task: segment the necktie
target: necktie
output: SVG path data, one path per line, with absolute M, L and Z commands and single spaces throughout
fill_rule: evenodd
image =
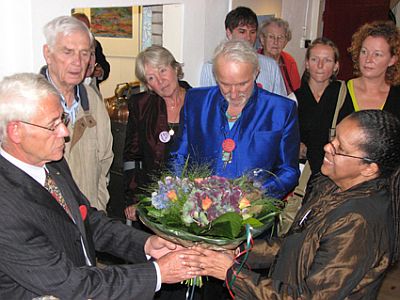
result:
M 72 219 L 72 216 L 69 208 L 64 198 L 55 182 L 47 171 L 46 172 L 46 177 L 44 186 L 51 194 L 63 208 Z

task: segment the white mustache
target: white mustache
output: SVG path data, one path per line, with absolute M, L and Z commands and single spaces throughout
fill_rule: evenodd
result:
M 238 98 L 242 100 L 239 102 L 245 102 L 246 100 L 246 95 L 243 93 L 239 93 L 239 94 Z M 232 100 L 231 95 L 230 93 L 226 94 L 225 95 L 225 99 L 229 102 L 233 101 Z

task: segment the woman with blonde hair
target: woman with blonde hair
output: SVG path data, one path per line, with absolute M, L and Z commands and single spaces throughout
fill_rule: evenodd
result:
M 307 158 L 311 168 L 312 173 L 315 174 L 319 172 L 323 161 L 324 153 L 323 147 L 328 141 L 328 133 L 332 123 L 337 105 L 339 110 L 346 94 L 346 88 L 344 82 L 338 81 L 336 77 L 339 70 L 339 51 L 334 42 L 325 37 L 321 37 L 314 40 L 307 49 L 305 59 L 305 70 L 302 79 L 301 87 L 294 92 L 298 102 L 298 109 L 301 144 L 301 158 Z M 351 108 L 346 111 L 342 110 L 341 115 L 342 118 L 352 112 Z M 344 89 L 341 95 L 340 89 Z M 343 98 L 339 99 L 342 94 Z
M 184 103 L 186 90 L 192 87 L 186 82 L 181 80 L 183 76 L 182 65 L 178 63 L 170 51 L 161 46 L 153 45 L 140 52 L 136 59 L 135 72 L 136 76 L 145 87 L 146 91 L 132 96 L 128 101 L 129 115 L 126 133 L 125 145 L 123 157 L 124 161 L 124 174 L 125 196 L 127 206 L 125 213 L 128 219 L 136 220 L 135 210 L 132 205 L 138 201 L 138 195 L 146 193 L 146 188 L 163 168 L 178 131 L 180 119 L 180 111 Z

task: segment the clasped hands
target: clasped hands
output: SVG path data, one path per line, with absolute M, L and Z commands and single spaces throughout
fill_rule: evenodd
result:
M 234 256 L 233 251 L 219 251 L 209 250 L 199 246 L 185 248 L 168 241 L 157 236 L 152 236 L 146 241 L 145 248 L 145 253 L 155 258 L 160 269 L 162 283 L 174 283 L 198 276 L 211 276 L 223 280 L 225 279 L 227 271 L 233 264 Z

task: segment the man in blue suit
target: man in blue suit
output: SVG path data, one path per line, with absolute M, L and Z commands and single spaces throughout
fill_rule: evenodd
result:
M 275 197 L 282 198 L 294 188 L 297 183 L 299 175 L 298 163 L 299 143 L 299 133 L 296 103 L 286 98 L 272 93 L 258 87 L 255 82 L 259 69 L 257 54 L 248 42 L 236 40 L 230 40 L 220 44 L 215 51 L 213 62 L 213 66 L 218 86 L 203 88 L 196 88 L 188 91 L 182 113 L 183 122 L 177 142 L 177 147 L 172 153 L 172 160 L 171 164 L 177 174 L 181 172 L 187 158 L 189 157 L 189 163 L 208 164 L 215 174 L 230 178 L 236 178 L 250 172 L 257 178 L 267 194 Z
M 0 83 L 0 228 L 0 299 L 13 299 L 26 300 L 45 295 L 52 295 L 62 299 L 152 299 L 155 292 L 160 289 L 162 283 L 174 283 L 190 277 L 189 268 L 181 263 L 181 254 L 191 250 L 172 251 L 177 246 L 158 237 L 149 235 L 106 217 L 104 213 L 93 208 L 74 182 L 70 171 L 63 157 L 65 139 L 69 134 L 66 126 L 68 117 L 63 111 L 57 90 L 41 75 L 25 73 L 6 77 Z M 135 264 L 108 266 L 104 268 L 96 267 L 95 251 L 108 252 Z M 147 261 L 146 255 L 154 257 L 155 261 Z

